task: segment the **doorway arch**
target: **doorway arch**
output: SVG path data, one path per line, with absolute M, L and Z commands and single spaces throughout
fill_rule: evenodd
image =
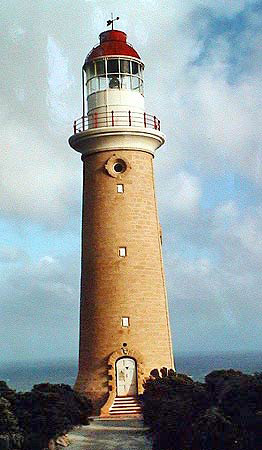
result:
M 137 396 L 138 392 L 137 383 L 137 368 L 136 359 L 125 356 L 118 359 L 115 364 L 116 386 L 116 395 L 120 397 Z
M 109 410 L 113 403 L 117 394 L 116 381 L 116 364 L 117 360 L 123 357 L 129 357 L 134 359 L 136 363 L 137 375 L 137 387 L 138 395 L 142 394 L 144 389 L 143 387 L 144 377 L 144 364 L 143 357 L 140 352 L 136 350 L 132 348 L 127 348 L 126 353 L 123 352 L 123 348 L 119 349 L 115 351 L 109 356 L 107 364 L 108 370 L 107 369 L 108 379 L 108 398 L 106 402 L 101 409 L 100 413 L 100 417 L 109 417 Z

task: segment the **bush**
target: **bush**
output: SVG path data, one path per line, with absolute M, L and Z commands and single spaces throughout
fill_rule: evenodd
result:
M 0 395 L 0 450 L 16 449 L 20 449 L 22 447 L 24 439 L 22 433 L 21 433 L 18 425 L 18 421 L 14 414 L 12 410 L 11 403 L 7 399 Z
M 228 370 L 215 370 L 208 374 L 205 378 L 206 385 L 209 392 L 212 398 L 212 401 L 216 404 L 219 402 L 222 391 L 229 385 L 235 384 L 249 376 L 244 374 L 240 371 L 236 371 L 232 369 Z
M 237 426 L 228 418 L 224 416 L 222 411 L 215 407 L 211 407 L 198 417 L 193 426 L 193 433 L 194 437 L 193 440 L 195 449 L 204 450 L 224 449 L 237 450 L 243 450 L 245 449 L 242 437 Z
M 91 413 L 92 408 L 91 403 L 86 397 L 72 390 L 70 386 L 62 384 L 53 385 L 48 383 L 39 384 L 34 386 L 31 392 L 20 393 L 16 393 L 9 388 L 6 383 L 0 381 L 0 448 L 17 449 L 22 447 L 26 450 L 40 450 L 47 446 L 50 439 L 54 438 L 72 429 L 75 425 L 88 424 L 88 417 Z
M 192 426 L 197 417 L 209 407 L 210 403 L 208 395 L 204 386 L 199 383 L 194 383 L 191 378 L 183 374 L 170 373 L 161 377 L 153 370 L 151 378 L 146 381 L 144 385 L 145 390 L 142 397 L 143 405 L 143 411 L 145 423 L 150 426 L 153 434 L 154 448 L 163 450 L 184 449 L 182 450 L 192 449 L 193 437 L 193 430 Z
M 150 426 L 153 437 L 153 450 L 262 450 L 262 374 L 257 374 L 251 376 L 238 371 L 230 370 L 214 371 L 207 375 L 205 384 L 195 382 L 184 374 L 175 374 L 165 370 L 154 369 L 151 373 L 151 377 L 146 381 L 144 393 L 142 397 L 144 420 L 146 424 Z

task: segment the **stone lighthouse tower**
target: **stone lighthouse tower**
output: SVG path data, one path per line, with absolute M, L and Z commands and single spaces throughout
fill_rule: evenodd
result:
M 127 42 L 125 32 L 112 29 L 101 33 L 99 45 L 95 46 L 88 55 L 83 66 L 83 116 L 74 122 L 74 133 L 69 140 L 70 146 L 82 154 L 83 174 L 82 257 L 79 370 L 75 388 L 92 399 L 96 413 L 106 416 L 140 412 L 136 399 L 143 390 L 143 382 L 153 368 L 173 367 L 173 358 L 161 247 L 161 230 L 158 219 L 154 186 L 153 161 L 155 152 L 164 142 L 164 136 L 160 130 L 160 122 L 156 117 L 145 112 L 144 103 L 144 65 L 135 49 Z

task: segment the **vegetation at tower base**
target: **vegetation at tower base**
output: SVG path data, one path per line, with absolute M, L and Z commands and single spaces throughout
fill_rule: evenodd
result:
M 47 447 L 50 440 L 64 434 L 77 425 L 88 424 L 88 417 L 91 413 L 92 408 L 90 400 L 78 393 L 72 390 L 70 386 L 63 384 L 53 384 L 45 383 L 34 386 L 31 392 L 17 393 L 9 388 L 4 381 L 0 381 L 0 450 L 41 450 Z
M 205 383 L 194 382 L 191 378 L 183 374 L 176 374 L 172 370 L 162 369 L 160 375 L 158 370 L 154 369 L 151 373 L 151 377 L 144 384 L 145 391 L 142 397 L 144 420 L 151 430 L 153 439 L 153 450 L 262 450 L 262 374 L 248 375 L 239 371 L 229 370 L 221 370 L 213 371 L 205 377 Z

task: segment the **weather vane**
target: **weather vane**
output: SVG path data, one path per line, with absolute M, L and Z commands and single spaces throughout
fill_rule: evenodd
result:
M 116 17 L 114 20 L 113 15 L 113 13 L 111 13 L 111 20 L 108 20 L 107 22 L 107 26 L 113 25 L 112 26 L 112 30 L 114 29 L 113 27 L 114 21 L 119 20 L 119 17 Z

